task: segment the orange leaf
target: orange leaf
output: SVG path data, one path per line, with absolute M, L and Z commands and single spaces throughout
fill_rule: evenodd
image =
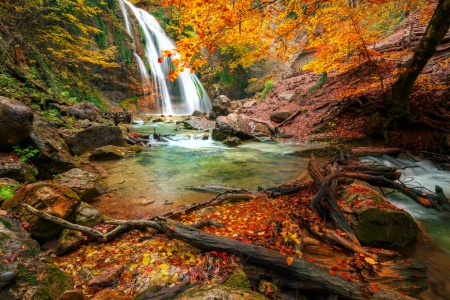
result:
M 158 57 L 158 63 L 162 63 L 163 61 L 164 60 L 160 57 L 159 59 Z
M 287 256 L 286 261 L 289 266 L 293 263 L 294 259 L 293 257 L 288 257 Z
M 378 292 L 379 290 L 379 289 L 376 285 L 372 284 L 371 285 L 373 293 L 374 292 Z
M 330 275 L 335 276 L 336 276 L 336 273 L 332 270 L 330 270 L 329 273 Z

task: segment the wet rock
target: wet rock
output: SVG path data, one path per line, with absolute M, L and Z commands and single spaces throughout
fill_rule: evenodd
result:
M 193 111 L 192 116 L 197 117 L 201 117 L 202 116 L 202 112 L 198 110 L 194 110 L 194 113 Z
M 36 157 L 35 165 L 38 170 L 40 178 L 52 178 L 53 175 L 62 173 L 78 166 L 78 164 L 74 159 L 70 153 L 66 143 L 60 136 L 58 130 L 52 127 L 44 120 L 40 116 L 36 116 L 33 124 L 33 128 L 30 137 L 32 146 L 39 150 L 39 152 Z
M 268 299 L 260 294 L 247 289 L 216 284 L 202 284 L 189 289 L 178 295 L 175 299 L 178 300 L 193 300 L 216 299 L 222 299 L 245 300 L 263 300 Z
M 17 262 L 0 262 L 0 290 L 5 286 L 14 282 L 19 275 L 19 271 L 18 264 Z
M 255 123 L 244 118 L 238 114 L 233 113 L 226 116 L 221 116 L 216 119 L 216 127 L 213 131 L 212 138 L 215 140 L 223 141 L 230 136 L 235 136 L 243 140 L 249 140 L 255 137 L 266 136 L 270 136 L 270 133 L 266 126 L 261 124 Z
M 439 165 L 438 168 L 440 170 L 446 171 L 450 171 L 450 163 L 443 163 Z
M 87 172 L 77 168 L 68 171 L 58 176 L 54 181 L 54 183 L 65 186 L 69 188 L 75 192 L 80 197 L 81 201 L 88 202 L 94 198 L 99 196 L 107 191 L 107 185 L 100 179 L 99 175 Z
M 31 133 L 34 116 L 32 110 L 26 105 L 19 101 L 0 96 L 0 149 L 8 149 L 15 145 L 19 144 L 25 140 Z
M 88 282 L 88 286 L 108 286 L 114 284 L 120 277 L 125 267 L 121 266 L 117 266 L 117 267 L 108 268 L 104 270 L 99 274 L 95 276 Z
M 224 95 L 220 95 L 212 101 L 212 108 L 209 114 L 209 119 L 214 120 L 220 116 L 226 116 L 231 113 L 231 100 L 227 97 Z
M 252 139 L 253 142 L 270 143 L 276 143 L 278 142 L 274 139 L 270 137 L 256 137 Z
M 58 256 L 74 251 L 80 248 L 83 240 L 81 232 L 73 230 L 68 229 L 64 229 L 58 241 L 54 254 Z
M 277 112 L 273 112 L 270 116 L 270 120 L 277 123 L 280 123 L 284 121 L 290 117 L 291 115 L 292 114 L 288 111 L 275 111 Z
M 324 146 L 326 147 L 321 147 L 305 149 L 301 150 L 287 152 L 283 153 L 284 155 L 300 157 L 307 158 L 311 158 L 311 154 L 313 154 L 318 157 L 330 157 L 340 154 L 339 149 L 333 146 Z
M 103 214 L 92 206 L 87 203 L 83 202 L 81 202 L 80 206 L 79 206 L 75 220 L 75 223 L 81 225 L 91 227 L 96 225 L 102 222 L 103 220 Z
M 192 117 L 187 120 L 186 119 L 183 123 L 185 129 L 202 130 L 209 130 L 214 128 L 216 123 L 215 122 L 202 117 Z
M 78 103 L 68 108 L 67 112 L 76 118 L 81 119 L 86 119 L 90 121 L 94 121 L 100 113 L 100 109 L 90 102 L 83 101 L 85 102 Z
M 66 290 L 74 286 L 69 277 L 56 266 L 46 254 L 40 251 L 38 243 L 30 238 L 30 234 L 24 231 L 17 221 L 6 217 L 0 217 L 0 262 L 0 293 L 0 299 L 57 299 Z M 3 264 L 3 261 L 18 259 L 17 262 Z M 2 285 L 7 287 L 1 289 Z
M 105 289 L 96 294 L 92 300 L 130 300 L 133 298 L 130 296 L 128 296 L 121 292 L 117 290 L 109 289 Z
M 125 140 L 119 127 L 115 126 L 93 126 L 75 134 L 66 140 L 66 142 L 72 152 L 78 155 L 101 147 L 109 145 L 120 146 L 126 146 Z
M 342 194 L 343 203 L 342 208 L 343 212 L 348 215 L 350 223 L 355 231 L 356 236 L 361 242 L 368 243 L 378 243 L 391 244 L 403 246 L 417 239 L 420 230 L 411 215 L 407 212 L 392 205 L 382 197 L 379 193 L 363 183 L 356 181 L 345 187 Z
M 3 203 L 2 208 L 10 213 L 19 214 L 22 220 L 29 223 L 28 231 L 36 238 L 46 240 L 54 239 L 59 237 L 63 229 L 62 227 L 51 222 L 39 218 L 28 212 L 18 204 L 21 202 L 28 204 L 39 210 L 71 222 L 74 221 L 77 209 L 80 203 L 80 200 L 76 193 L 64 186 L 50 183 L 38 182 L 33 184 L 25 185 L 17 191 L 16 195 Z
M 275 294 L 279 292 L 278 287 L 274 284 L 265 280 L 261 280 L 259 284 L 258 290 L 265 295 L 269 296 L 273 296 Z
M 107 146 L 101 147 L 96 149 L 92 151 L 89 157 L 89 159 L 94 160 L 110 160 L 119 159 L 125 157 L 127 154 L 126 149 L 125 147 L 121 147 L 109 145 Z
M 230 147 L 236 147 L 240 145 L 242 143 L 240 139 L 236 137 L 228 137 L 222 142 L 225 144 Z
M 35 176 L 36 172 L 27 164 L 22 161 L 17 159 L 10 156 L 4 155 L 6 156 L 0 156 L 0 177 L 6 177 L 10 179 L 16 180 L 20 182 L 36 182 Z
M 86 298 L 83 293 L 82 290 L 77 289 L 75 290 L 68 290 L 63 293 L 57 300 L 86 300 Z

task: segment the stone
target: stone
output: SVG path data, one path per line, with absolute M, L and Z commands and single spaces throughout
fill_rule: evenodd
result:
M 100 113 L 100 109 L 96 107 L 93 103 L 84 101 L 85 102 L 78 103 L 74 105 L 69 107 L 67 111 L 68 113 L 78 119 L 86 119 L 90 121 L 94 121 Z
M 76 154 L 79 155 L 92 150 L 105 146 L 109 145 L 120 146 L 126 146 L 126 143 L 120 128 L 116 126 L 92 126 L 69 137 L 66 141 L 71 151 Z
M 88 283 L 88 287 L 95 286 L 107 286 L 111 285 L 117 281 L 120 277 L 125 267 L 121 266 L 116 266 L 118 267 L 114 267 L 105 269 L 99 274 L 93 277 Z
M 76 290 L 68 290 L 63 293 L 57 300 L 86 300 L 86 298 L 83 293 L 82 290 L 78 289 L 74 289 Z
M 209 114 L 209 119 L 214 120 L 220 116 L 226 116 L 231 113 L 231 100 L 227 97 L 224 95 L 220 95 L 212 101 L 212 108 Z
M 288 111 L 275 111 L 277 112 L 273 112 L 270 116 L 270 120 L 277 123 L 280 123 L 284 121 L 290 117 L 291 115 L 292 114 Z
M 92 227 L 102 222 L 103 220 L 103 214 L 92 206 L 87 203 L 83 202 L 81 202 L 80 206 L 79 206 L 75 220 L 75 223 L 81 225 L 85 226 Z
M 64 228 L 52 222 L 41 219 L 28 212 L 18 204 L 21 202 L 28 204 L 39 210 L 51 215 L 58 217 L 70 222 L 75 221 L 76 212 L 80 203 L 80 200 L 76 193 L 67 187 L 51 183 L 43 182 L 39 182 L 31 184 L 25 185 L 18 190 L 16 195 L 3 203 L 2 209 L 14 214 L 19 214 L 22 220 L 29 223 L 28 231 L 37 239 L 46 240 L 54 239 L 59 237 Z
M 251 288 L 251 284 L 245 272 L 241 269 L 236 269 L 230 276 L 224 284 L 224 285 L 234 287 L 249 289 Z
M 292 101 L 292 100 L 294 96 L 294 94 L 288 93 L 281 93 L 277 95 L 278 99 L 288 101 Z
M 179 300 L 193 300 L 216 299 L 222 299 L 245 300 L 266 300 L 267 298 L 260 294 L 256 292 L 251 291 L 250 289 L 246 289 L 217 284 L 202 284 L 188 289 L 174 298 L 174 299 Z
M 257 102 L 253 100 L 249 101 L 248 101 L 243 104 L 243 108 L 250 108 L 254 106 L 254 104 L 255 106 Z
M 215 140 L 221 141 L 225 140 L 228 136 L 235 136 L 243 140 L 249 140 L 255 137 L 266 136 L 270 136 L 270 132 L 265 125 L 253 122 L 247 119 L 238 114 L 232 113 L 226 116 L 221 116 L 216 119 L 216 128 L 213 129 L 212 138 Z
M 26 105 L 19 101 L 0 96 L 0 150 L 10 149 L 13 145 L 17 145 L 21 143 L 30 135 L 32 128 L 34 116 L 32 110 Z
M 110 160 L 119 159 L 124 157 L 127 155 L 125 147 L 121 147 L 109 145 L 107 146 L 101 147 L 94 150 L 90 153 L 89 159 L 92 160 Z
M 36 170 L 32 168 L 27 164 L 20 160 L 11 156 L 5 155 L 0 156 L 0 177 L 6 177 L 12 180 L 15 180 L 19 182 L 35 182 L 36 180 L 35 178 Z
M 30 142 L 33 147 L 39 150 L 39 152 L 36 157 L 35 165 L 38 170 L 40 177 L 48 179 L 48 178 L 52 178 L 53 175 L 65 172 L 78 166 L 78 164 L 71 155 L 68 147 L 63 138 L 59 135 L 59 131 L 51 126 L 43 119 L 39 116 L 35 116 L 33 127 L 30 137 Z
M 450 171 L 450 163 L 443 163 L 439 165 L 438 168 L 439 170 L 446 171 Z
M 93 300 L 130 300 L 133 298 L 130 296 L 128 296 L 121 292 L 117 290 L 112 290 L 114 289 L 107 288 L 97 293 L 92 299 Z
M 235 147 L 239 146 L 242 142 L 241 141 L 238 137 L 228 137 L 222 142 L 225 144 L 230 147 Z
M 0 299 L 57 299 L 66 290 L 72 288 L 73 284 L 68 275 L 55 266 L 53 262 L 47 254 L 40 251 L 39 245 L 35 240 L 31 239 L 30 234 L 24 230 L 15 219 L 0 216 Z M 14 260 L 13 256 L 17 256 L 18 262 L 4 263 L 8 258 Z M 6 285 L 4 289 L 1 288 Z
M 339 149 L 333 146 L 322 146 L 318 147 L 315 147 L 307 149 L 293 151 L 282 153 L 285 155 L 298 157 L 307 158 L 311 158 L 311 154 L 313 154 L 318 157 L 330 157 L 340 154 Z
M 347 215 L 358 240 L 364 243 L 380 243 L 403 246 L 417 239 L 420 230 L 411 215 L 407 212 L 394 206 L 387 201 L 376 191 L 362 182 L 357 180 L 355 182 L 344 187 L 342 194 L 342 198 L 343 202 L 341 206 L 343 212 Z
M 74 191 L 79 197 L 81 201 L 88 202 L 94 198 L 99 196 L 107 191 L 107 185 L 100 179 L 99 175 L 87 172 L 82 170 L 78 168 L 74 168 L 58 176 L 54 179 L 54 183 L 67 187 Z
M 196 117 L 201 117 L 202 116 L 202 112 L 198 110 L 194 110 L 194 112 L 190 115 Z
M 74 251 L 80 248 L 82 243 L 83 239 L 81 232 L 73 230 L 68 229 L 64 229 L 59 239 L 58 240 L 54 254 L 58 256 Z
M 259 292 L 264 294 L 265 295 L 273 295 L 277 293 L 278 293 L 279 290 L 277 286 L 274 284 L 265 280 L 261 280 L 258 288 Z

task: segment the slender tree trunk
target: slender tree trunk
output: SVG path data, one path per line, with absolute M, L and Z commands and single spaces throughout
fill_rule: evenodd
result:
M 407 69 L 398 79 L 393 85 L 391 97 L 388 101 L 388 114 L 391 119 L 406 119 L 411 113 L 409 96 L 412 92 L 413 86 L 416 80 L 426 65 L 429 60 L 433 55 L 444 37 L 449 30 L 450 26 L 450 0 L 439 0 L 438 4 L 423 36 L 420 43 L 414 51 L 414 55 L 408 64 Z

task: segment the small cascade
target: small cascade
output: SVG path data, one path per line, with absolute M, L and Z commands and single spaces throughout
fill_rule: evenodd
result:
M 144 10 L 136 7 L 126 0 L 119 0 L 120 5 L 125 21 L 125 26 L 129 34 L 133 37 L 130 21 L 125 4 L 132 11 L 141 29 L 143 43 L 145 55 L 144 59 L 138 59 L 138 64 L 141 71 L 141 75 L 143 79 L 144 89 L 146 85 L 150 85 L 155 93 L 151 93 L 157 106 L 158 113 L 167 114 L 190 115 L 195 109 L 204 112 L 209 112 L 212 106 L 211 101 L 199 79 L 186 68 L 173 83 L 168 78 L 168 73 L 173 67 L 170 57 L 165 59 L 160 64 L 158 60 L 162 55 L 162 50 L 171 50 L 176 49 L 175 45 L 166 34 L 155 18 Z M 173 56 L 174 60 L 178 57 Z

